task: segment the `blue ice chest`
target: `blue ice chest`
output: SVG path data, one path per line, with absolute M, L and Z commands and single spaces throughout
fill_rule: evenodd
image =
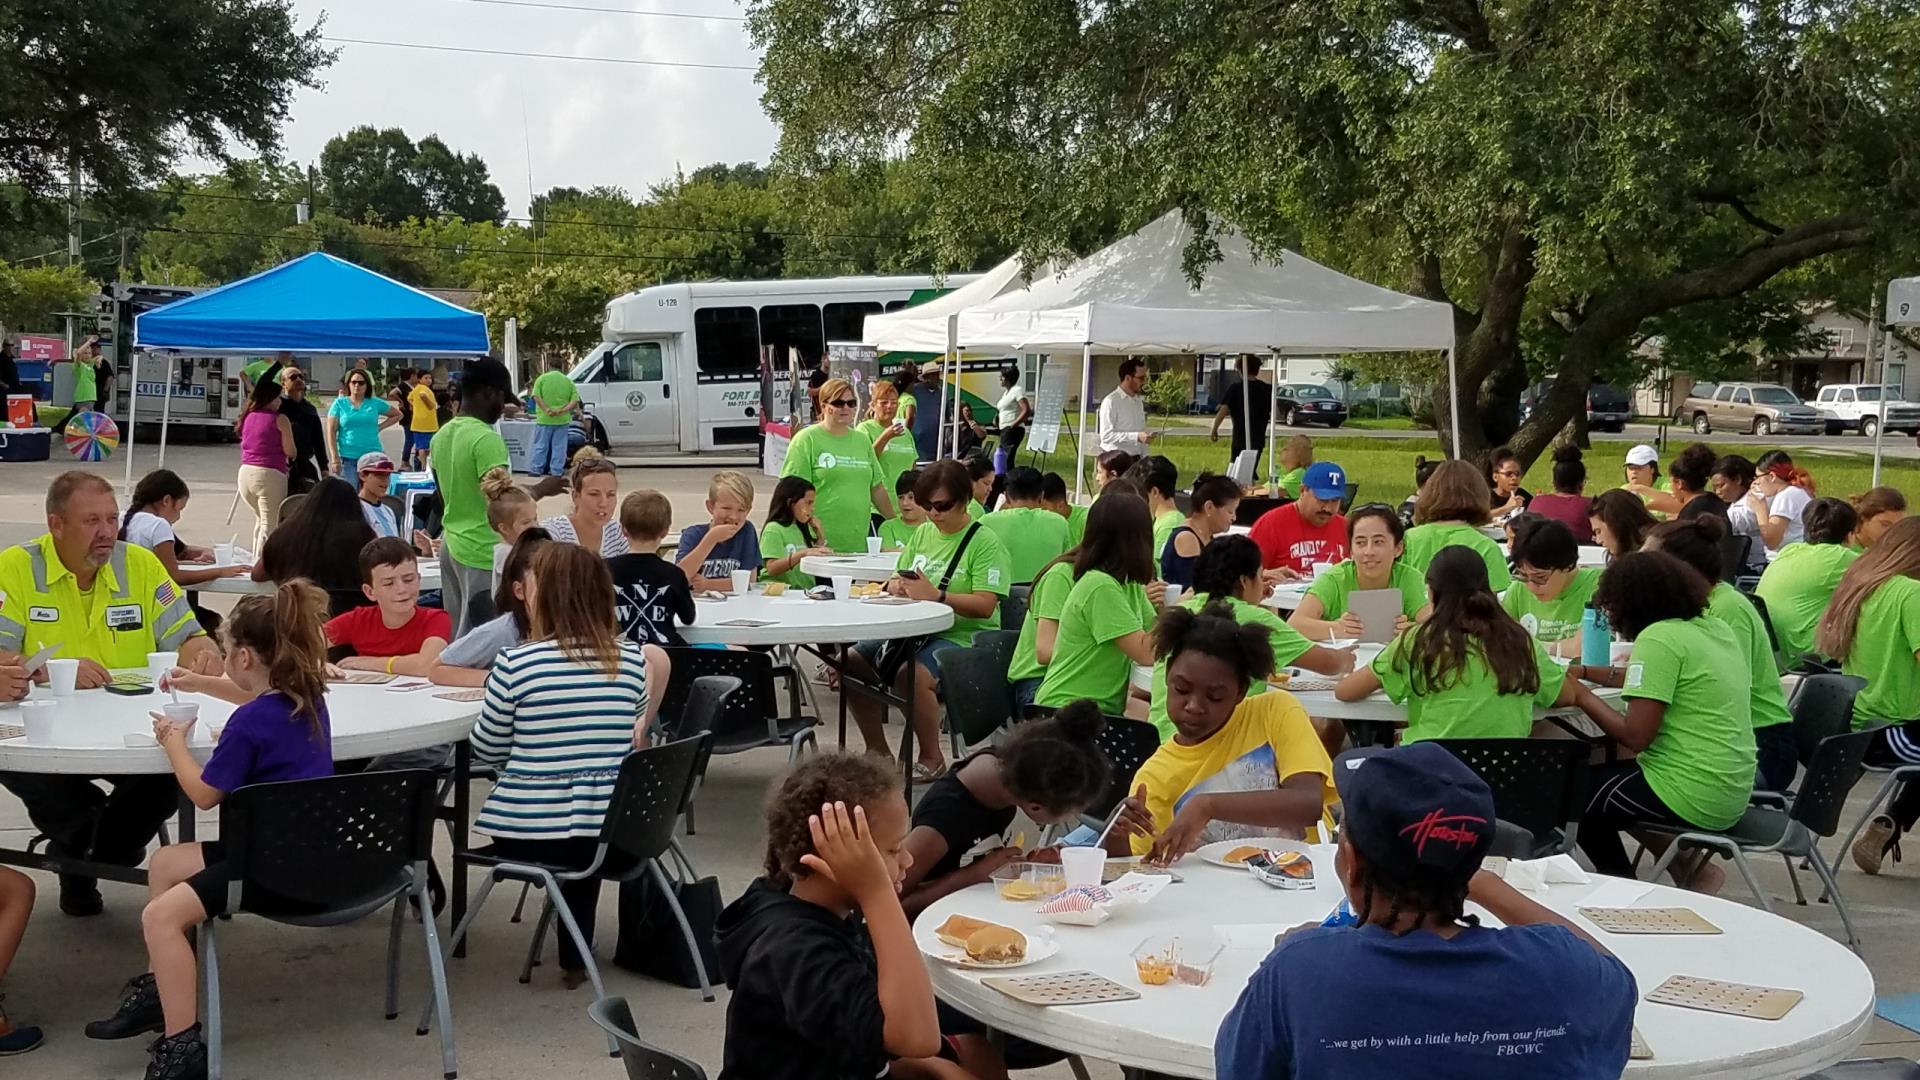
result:
M 20 360 L 16 362 L 16 369 L 20 379 L 24 385 L 24 391 L 30 393 L 39 401 L 51 401 L 53 378 L 53 364 L 48 361 Z
M 25 462 L 46 461 L 50 458 L 51 429 L 42 427 L 24 428 L 0 427 L 0 462 Z

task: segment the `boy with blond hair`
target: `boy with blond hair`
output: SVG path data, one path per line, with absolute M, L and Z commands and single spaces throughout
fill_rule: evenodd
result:
M 755 502 L 752 480 L 740 470 L 721 470 L 712 476 L 705 505 L 710 521 L 687 527 L 682 533 L 675 561 L 694 590 L 732 591 L 731 574 L 737 570 L 749 570 L 757 575 L 762 563 L 759 538 L 748 517 Z

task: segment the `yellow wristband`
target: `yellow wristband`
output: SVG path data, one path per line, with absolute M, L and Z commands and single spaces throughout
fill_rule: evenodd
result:
M 397 657 L 389 657 L 386 663 L 385 668 L 386 673 L 393 674 L 394 667 L 394 663 Z

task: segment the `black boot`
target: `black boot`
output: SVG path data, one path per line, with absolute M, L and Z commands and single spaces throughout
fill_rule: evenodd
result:
M 151 973 L 143 973 L 125 983 L 118 1007 L 111 1017 L 86 1024 L 85 1033 L 89 1038 L 103 1040 L 116 1040 L 164 1031 L 164 1018 L 154 978 Z
M 207 1047 L 203 1038 L 200 1025 L 197 1023 L 177 1034 L 157 1040 L 149 1047 L 150 1059 L 143 1080 L 206 1080 L 208 1073 Z
M 59 907 L 62 912 L 72 917 L 87 917 L 101 914 L 104 909 L 103 899 L 98 887 L 97 879 L 62 872 L 58 875 L 59 887 Z M 47 850 L 48 854 L 70 857 L 79 857 L 85 853 L 74 851 L 57 842 L 49 842 Z

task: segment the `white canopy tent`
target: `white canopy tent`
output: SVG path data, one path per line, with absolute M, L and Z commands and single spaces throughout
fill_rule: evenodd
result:
M 1453 376 L 1454 321 L 1449 305 L 1398 293 L 1327 268 L 1294 252 L 1284 251 L 1278 263 L 1257 259 L 1243 235 L 1217 235 L 1220 260 L 1208 265 L 1200 288 L 1190 287 L 1183 260 L 1193 232 L 1177 210 L 1048 278 L 962 309 L 954 320 L 960 348 L 1081 353 L 1083 362 L 1079 438 L 1085 448 L 1092 353 L 1185 354 L 1208 352 L 1258 352 L 1291 355 L 1323 355 L 1331 352 L 1445 350 L 1451 383 Z M 1451 404 L 1456 456 L 1459 451 L 1459 403 Z M 1083 477 L 1084 449 L 1075 471 L 1077 492 Z

